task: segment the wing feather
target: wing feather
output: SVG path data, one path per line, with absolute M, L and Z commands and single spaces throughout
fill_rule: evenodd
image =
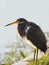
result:
M 27 39 L 31 41 L 35 46 L 44 52 L 45 52 L 47 48 L 46 43 L 46 38 L 40 27 L 34 23 L 29 22 L 31 23 L 27 24 L 26 29 L 29 25 L 30 26 L 30 30 L 29 28 L 26 34 L 27 38 Z

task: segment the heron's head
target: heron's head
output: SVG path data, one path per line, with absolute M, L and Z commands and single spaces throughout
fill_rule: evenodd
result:
M 20 18 L 15 21 L 6 25 L 5 26 L 5 27 L 13 24 L 24 25 L 22 24 L 27 24 L 28 21 L 27 20 L 23 18 Z

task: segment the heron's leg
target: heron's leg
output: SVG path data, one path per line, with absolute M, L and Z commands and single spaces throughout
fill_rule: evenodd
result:
M 34 58 L 33 58 L 35 61 L 36 50 L 35 48 L 34 50 Z
M 38 47 L 36 50 L 36 63 L 38 59 Z

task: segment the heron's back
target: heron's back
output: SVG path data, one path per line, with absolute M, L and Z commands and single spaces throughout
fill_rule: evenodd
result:
M 26 25 L 25 30 L 27 39 L 32 42 L 33 46 L 34 45 L 41 50 L 41 51 L 46 52 L 47 47 L 46 44 L 47 40 L 46 42 L 46 38 L 40 27 L 34 23 L 30 22 Z M 27 31 L 26 33 L 26 29 L 29 27 L 30 27 Z

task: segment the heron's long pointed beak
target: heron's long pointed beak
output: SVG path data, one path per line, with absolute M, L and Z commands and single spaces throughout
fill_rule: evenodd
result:
M 13 24 L 18 24 L 19 22 L 20 21 L 16 21 L 11 23 L 10 23 L 6 25 L 5 24 L 5 28 L 7 26 L 9 26 Z

